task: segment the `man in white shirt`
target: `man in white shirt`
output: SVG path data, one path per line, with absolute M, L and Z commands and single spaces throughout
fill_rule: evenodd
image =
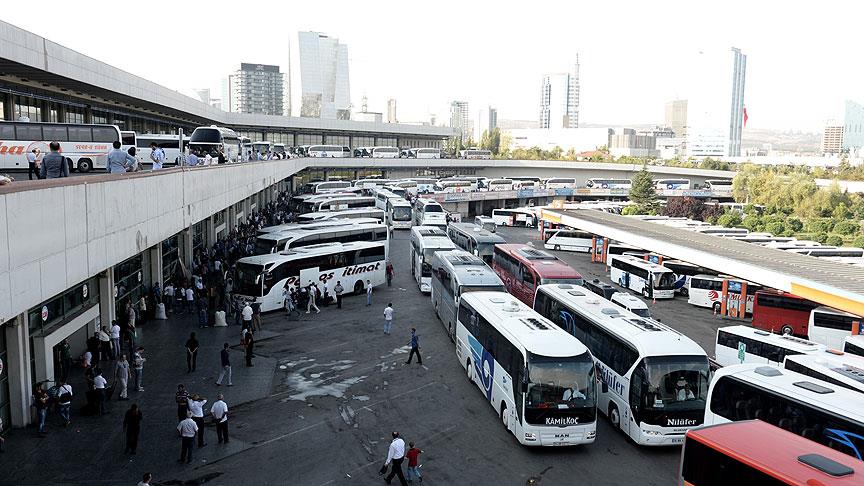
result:
M 182 421 L 178 424 L 177 429 L 181 438 L 181 455 L 179 461 L 177 462 L 189 464 L 192 460 L 192 452 L 195 436 L 199 429 L 198 425 L 192 419 L 192 411 L 187 412 L 187 418 Z
M 218 443 L 229 443 L 228 428 L 228 408 L 223 399 L 223 394 L 220 393 L 216 402 L 211 407 L 210 412 L 216 422 L 216 426 L 218 441 Z
M 71 422 L 70 413 L 72 396 L 73 396 L 71 385 L 62 380 L 59 382 L 58 397 L 59 413 L 64 421 L 64 426 L 68 426 Z
M 194 314 L 195 309 L 194 308 L 194 301 L 195 297 L 194 294 L 194 290 L 190 287 L 185 289 L 185 295 L 187 308 L 186 310 L 188 314 Z
M 174 302 L 175 292 L 174 286 L 170 282 L 165 285 L 163 292 L 165 297 L 164 301 L 166 306 L 166 312 L 172 311 Z
M 97 401 L 99 406 L 99 410 L 100 414 L 106 414 L 105 403 L 106 397 L 105 393 L 106 391 L 107 381 L 102 375 L 102 370 L 98 368 L 95 371 L 96 375 L 93 382 L 96 393 Z
M 89 368 L 92 364 L 92 353 L 88 350 L 86 350 L 83 356 L 84 366 L 85 368 Z
M 165 161 L 165 153 L 163 149 L 157 146 L 156 142 L 151 142 L 150 147 L 151 151 L 150 157 L 153 163 L 152 166 L 152 170 L 162 169 Z
M 188 406 L 192 420 L 196 423 L 198 431 L 197 433 L 198 437 L 198 447 L 200 448 L 205 446 L 204 437 L 204 416 L 203 407 L 207 402 L 206 398 L 202 398 L 196 393 L 191 396 L 188 400 Z
M 401 467 L 404 460 L 405 452 L 405 445 L 404 440 L 400 437 L 398 432 L 393 432 L 392 435 L 393 439 L 388 449 L 388 454 L 382 471 L 385 471 L 387 466 L 392 463 L 390 474 L 385 479 L 386 483 L 390 485 L 394 476 L 398 476 L 401 485 L 406 486 L 408 484 L 405 478 Z
M 120 354 L 121 350 L 120 343 L 120 337 L 121 329 L 119 325 L 115 319 L 110 330 L 110 335 L 112 346 L 112 359 L 116 359 Z
M 253 312 L 250 303 L 246 302 L 242 310 L 241 315 L 242 313 L 243 328 L 247 329 L 252 327 L 252 316 Z
M 384 317 L 385 321 L 384 326 L 384 333 L 388 335 L 390 334 L 392 325 L 393 315 L 394 309 L 393 311 L 392 303 L 388 303 L 388 306 L 384 310 Z

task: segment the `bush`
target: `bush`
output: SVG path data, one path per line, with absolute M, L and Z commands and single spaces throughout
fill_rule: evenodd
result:
M 852 235 L 860 231 L 860 225 L 857 221 L 847 220 L 843 220 L 834 224 L 833 232 L 840 235 Z
M 623 208 L 621 214 L 624 215 L 636 215 L 640 214 L 639 209 L 636 205 L 630 205 Z
M 828 236 L 829 235 L 825 232 L 819 232 L 814 235 L 813 238 L 816 241 L 823 244 L 826 244 Z
M 752 232 L 757 231 L 758 227 L 762 226 L 762 222 L 760 217 L 755 215 L 747 215 L 742 222 L 743 226 Z
M 800 232 L 804 227 L 803 223 L 799 218 L 791 217 L 786 219 L 786 227 L 790 229 L 795 232 Z
M 792 229 L 787 227 L 787 228 L 783 233 L 782 235 L 776 235 L 774 236 L 794 237 L 796 233 L 797 232 Z
M 775 236 L 784 234 L 786 230 L 785 222 L 781 221 L 772 221 L 774 222 L 769 222 L 765 224 L 765 231 L 770 233 Z
M 864 234 L 860 236 L 856 237 L 853 241 L 852 246 L 860 248 L 864 248 Z
M 807 225 L 808 231 L 818 233 L 827 233 L 833 230 L 834 222 L 831 218 L 815 218 L 810 220 Z
M 838 235 L 834 234 L 828 235 L 825 241 L 825 244 L 838 247 L 842 246 L 844 242 L 842 237 Z
M 730 211 L 725 213 L 717 218 L 717 224 L 726 227 L 733 227 L 741 224 L 742 220 L 740 214 L 734 211 Z

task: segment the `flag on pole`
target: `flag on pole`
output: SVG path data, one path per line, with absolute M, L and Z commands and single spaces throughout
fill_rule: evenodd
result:
M 743 127 L 747 127 L 746 126 L 748 120 L 748 116 L 746 107 L 747 106 L 743 107 Z

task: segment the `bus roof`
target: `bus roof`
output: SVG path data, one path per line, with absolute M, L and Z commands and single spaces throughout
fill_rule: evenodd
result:
M 632 345 L 644 356 L 695 355 L 707 356 L 706 352 L 693 340 L 670 327 L 655 320 L 641 317 L 626 310 L 584 288 L 566 284 L 539 285 L 538 293 L 542 291 L 571 306 L 576 305 L 608 331 L 615 334 Z
M 421 237 L 441 236 L 446 237 L 446 232 L 442 228 L 435 226 L 413 226 L 411 232 L 412 230 L 412 238 L 416 233 L 416 236 Z
M 796 478 L 799 485 L 812 484 L 828 484 L 840 486 L 861 484 L 864 474 L 864 464 L 847 455 L 823 445 L 809 440 L 788 431 L 759 420 L 749 420 L 709 426 L 692 429 L 687 432 L 687 439 L 697 441 L 719 451 L 740 462 L 759 470 L 775 471 L 778 476 L 784 478 Z M 853 469 L 856 473 L 840 477 L 830 476 L 799 461 L 799 457 L 807 454 L 817 454 Z M 782 447 L 770 447 L 769 444 L 782 444 Z
M 329 254 L 343 251 L 358 250 L 387 245 L 385 240 L 371 242 L 367 241 L 362 241 L 343 243 L 336 242 L 330 243 L 325 243 L 295 248 L 277 253 L 266 254 L 246 257 L 239 259 L 238 263 L 254 265 L 264 265 L 293 260 L 309 256 Z
M 433 258 L 432 266 L 441 265 L 449 269 L 456 278 L 459 285 L 476 286 L 500 286 L 503 290 L 503 283 L 496 273 L 480 258 L 466 251 L 459 249 L 454 250 L 436 252 Z
M 472 223 L 452 223 L 448 226 L 451 227 L 456 231 L 467 235 L 471 235 L 478 243 L 488 243 L 501 244 L 506 241 L 503 237 L 482 228 Z
M 652 272 L 672 272 L 672 270 L 662 265 L 651 262 L 642 258 L 630 255 L 610 255 L 609 258 L 624 261 L 641 267 L 647 269 Z
M 860 356 L 849 353 L 844 353 L 840 351 L 827 350 L 818 353 L 805 355 L 787 355 L 785 361 L 789 361 L 796 362 L 808 368 L 813 369 L 830 377 L 846 382 L 854 383 L 856 387 L 860 391 L 864 390 L 864 356 Z
M 411 207 L 411 203 L 409 202 L 405 199 L 397 196 L 398 197 L 390 198 L 388 200 L 388 204 L 389 204 L 395 207 L 397 206 L 404 207 Z
M 768 343 L 802 353 L 811 353 L 826 349 L 824 345 L 790 335 L 782 335 L 744 325 L 734 325 L 732 326 L 722 327 L 717 330 L 718 333 L 722 331 Z
M 430 198 L 423 197 L 419 197 L 416 199 L 416 203 L 423 206 L 430 205 L 435 205 L 440 206 L 440 204 L 436 201 Z
M 527 245 L 519 244 L 496 244 L 495 248 L 501 250 L 534 269 L 541 278 L 582 278 L 581 274 L 566 263 L 554 256 L 546 252 Z
M 522 345 L 529 352 L 543 356 L 558 357 L 566 357 L 582 355 L 588 351 L 587 347 L 577 339 L 552 322 L 541 316 L 516 298 L 505 292 L 480 291 L 463 294 L 461 299 L 470 305 L 476 310 L 487 315 L 495 315 L 498 319 L 488 319 L 490 323 L 503 333 L 509 334 L 513 341 Z
M 378 222 L 368 223 L 354 222 L 357 220 L 352 220 L 344 224 L 319 225 L 318 224 L 308 225 L 301 225 L 287 229 L 263 234 L 259 234 L 257 238 L 263 240 L 270 240 L 277 241 L 288 238 L 317 234 L 324 234 L 336 232 L 355 230 L 362 230 L 376 228 L 386 228 L 385 224 Z
M 306 229 L 323 228 L 339 226 L 349 226 L 355 224 L 371 224 L 380 223 L 380 220 L 375 218 L 341 218 L 336 217 L 316 222 L 314 220 L 304 223 L 287 223 L 279 225 L 265 227 L 258 230 L 258 235 L 301 229 Z M 318 213 L 307 213 L 315 215 L 327 215 L 335 213 L 333 212 L 322 212 Z M 342 211 L 337 213 L 348 213 L 357 210 L 350 210 L 348 211 Z M 361 211 L 367 212 L 365 209 Z M 383 210 L 376 210 L 380 212 Z

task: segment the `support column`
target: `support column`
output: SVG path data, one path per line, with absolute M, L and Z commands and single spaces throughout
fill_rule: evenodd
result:
M 13 100 L 13 94 L 7 94 L 3 96 L 3 110 L 4 116 L 6 121 L 12 121 L 15 119 L 13 111 L 14 107 Z
M 88 104 L 84 109 L 84 123 L 87 124 L 92 124 L 92 109 Z M 124 127 L 120 127 L 120 128 L 125 130 L 129 130 L 129 128 Z M 109 124 L 111 124 L 110 122 L 109 120 Z
M 216 240 L 215 222 L 215 218 L 212 216 L 207 218 L 205 226 L 206 238 L 206 243 L 205 248 L 209 248 L 212 247 Z
M 185 268 L 187 275 L 191 274 L 194 255 L 193 254 L 193 228 L 190 226 L 182 231 L 180 237 L 180 260 Z
M 23 427 L 31 423 L 30 405 L 32 396 L 30 369 L 29 329 L 26 314 L 20 314 L 6 324 L 2 326 L 2 331 L 6 333 L 7 351 L 6 371 L 9 380 L 11 427 Z
M 58 104 L 58 111 L 57 109 L 58 115 L 57 113 L 58 118 L 57 122 L 60 123 L 65 123 L 66 119 L 66 114 L 67 108 L 65 104 L 59 103 Z
M 157 281 L 161 287 L 164 287 L 163 263 L 162 252 L 162 242 L 149 249 L 150 253 L 150 274 L 151 288 Z
M 98 281 L 100 296 L 100 300 L 99 305 L 101 322 L 106 323 L 107 326 L 116 319 L 117 314 L 115 302 L 115 289 L 114 268 L 112 266 L 98 275 Z

